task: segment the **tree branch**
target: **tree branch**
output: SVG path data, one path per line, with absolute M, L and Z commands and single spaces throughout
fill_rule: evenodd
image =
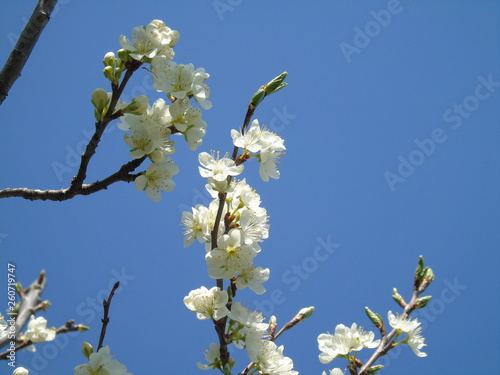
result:
M 103 300 L 104 317 L 103 317 L 102 321 L 102 325 L 97 351 L 103 347 L 103 343 L 106 332 L 107 326 L 109 322 L 109 310 L 111 302 L 112 299 L 116 290 L 119 286 L 119 282 L 116 282 L 111 290 L 107 300 Z
M 70 199 L 77 195 L 89 195 L 98 191 L 106 189 L 110 185 L 116 182 L 121 181 L 130 182 L 135 180 L 141 173 L 131 174 L 134 170 L 142 164 L 146 157 L 135 159 L 125 164 L 116 172 L 103 180 L 99 180 L 89 184 L 84 184 L 78 188 L 72 187 L 56 190 L 42 190 L 23 188 L 8 188 L 0 191 L 0 198 L 18 197 L 30 200 L 41 200 L 62 201 Z
M 78 331 L 83 331 L 89 329 L 81 324 L 75 325 L 74 326 L 75 320 L 68 320 L 67 322 L 56 330 L 56 335 L 69 332 Z M 35 344 L 30 340 L 23 342 L 15 347 L 13 351 L 17 351 L 27 347 Z M 12 350 L 9 349 L 2 353 L 0 353 L 0 360 L 6 360 Z
M 40 0 L 26 25 L 0 73 L 0 105 L 3 103 L 15 81 L 21 76 L 21 72 L 31 53 L 40 35 L 50 18 L 51 13 L 58 0 Z
M 42 302 L 41 295 L 46 285 L 47 280 L 45 276 L 45 271 L 42 270 L 38 278 L 26 289 L 19 294 L 21 295 L 20 308 L 17 314 L 12 314 L 12 317 L 16 319 L 15 328 L 16 337 L 20 333 L 28 321 L 31 315 L 37 311 L 37 306 Z M 0 348 L 6 346 L 10 340 L 7 336 L 4 339 L 0 341 Z

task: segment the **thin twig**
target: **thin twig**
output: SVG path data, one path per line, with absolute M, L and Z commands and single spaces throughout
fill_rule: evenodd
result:
M 123 165 L 118 171 L 102 180 L 89 184 L 83 184 L 86 177 L 89 163 L 97 148 L 106 128 L 111 121 L 115 119 L 117 115 L 114 111 L 120 97 L 126 85 L 133 74 L 142 64 L 140 61 L 132 60 L 127 65 L 127 69 L 119 86 L 112 89 L 112 98 L 106 116 L 95 124 L 95 131 L 81 157 L 80 165 L 76 175 L 73 178 L 69 187 L 57 190 L 43 190 L 23 188 L 7 188 L 0 191 L 0 198 L 18 197 L 30 200 L 41 200 L 62 201 L 70 199 L 78 195 L 88 195 L 107 188 L 111 184 L 120 181 L 131 182 L 141 173 L 131 174 L 135 169 L 139 167 L 146 158 L 135 159 Z
M 97 352 L 101 347 L 102 349 L 104 339 L 106 332 L 107 326 L 109 322 L 109 309 L 111 302 L 112 299 L 116 290 L 119 286 L 119 282 L 116 282 L 113 287 L 111 291 L 107 300 L 103 300 L 104 316 L 102 320 L 101 320 L 103 324 L 102 325 L 101 332 L 99 340 Z
M 67 188 L 56 190 L 43 190 L 23 188 L 7 188 L 0 191 L 0 198 L 18 197 L 30 200 L 37 200 L 64 201 L 72 198 L 78 195 L 89 195 L 98 191 L 107 189 L 109 185 L 119 181 L 130 182 L 134 181 L 142 172 L 133 174 L 131 173 L 147 158 L 145 157 L 139 159 L 135 159 L 125 164 L 115 173 L 102 180 L 99 180 L 89 184 L 84 184 L 79 188 Z
M 0 105 L 3 103 L 15 81 L 21 76 L 21 72 L 29 57 L 38 39 L 49 20 L 52 12 L 58 0 L 39 0 L 37 5 L 26 25 L 0 73 Z
M 41 295 L 46 286 L 47 280 L 45 276 L 45 271 L 42 270 L 36 280 L 19 295 L 21 295 L 20 308 L 17 314 L 13 314 L 12 317 L 15 321 L 15 333 L 21 332 L 24 327 L 32 315 L 38 310 L 37 307 L 42 302 Z M 8 336 L 0 341 L 0 348 L 6 346 L 10 341 Z
M 70 332 L 86 330 L 87 328 L 80 324 L 74 326 L 75 320 L 68 320 L 67 322 L 56 330 L 56 335 Z M 30 339 L 21 343 L 14 348 L 13 351 L 17 351 L 25 348 L 29 346 L 34 344 Z M 0 360 L 6 360 L 10 354 L 12 350 L 10 349 L 0 354 Z
M 394 328 L 390 333 L 382 337 L 379 345 L 375 351 L 369 359 L 361 368 L 358 374 L 361 375 L 366 375 L 371 366 L 381 357 L 387 354 L 392 348 L 392 338 L 395 336 L 397 329 Z M 416 305 L 415 303 L 419 295 L 418 291 L 414 290 L 412 294 L 411 301 L 407 305 L 403 312 L 403 317 L 408 317 L 411 312 L 415 310 Z

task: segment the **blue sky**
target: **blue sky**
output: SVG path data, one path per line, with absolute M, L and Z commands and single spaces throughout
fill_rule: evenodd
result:
M 316 337 L 342 323 L 373 328 L 364 313 L 365 305 L 385 317 L 388 310 L 400 311 L 390 296 L 393 286 L 408 298 L 419 254 L 436 273 L 436 279 L 428 291 L 435 299 L 419 316 L 423 323 L 427 358 L 418 358 L 405 346 L 381 361 L 386 367 L 382 374 L 483 373 L 498 367 L 498 339 L 500 220 L 499 126 L 500 76 L 500 3 L 493 1 L 317 1 L 208 1 L 168 2 L 158 1 L 85 2 L 61 1 L 20 77 L 1 107 L 0 187 L 66 188 L 76 170 L 75 158 L 94 126 L 90 94 L 97 87 L 109 88 L 101 72 L 104 53 L 119 50 L 118 35 L 130 35 L 132 28 L 158 18 L 181 33 L 174 61 L 204 67 L 210 75 L 213 108 L 203 113 L 208 132 L 199 151 L 231 151 L 230 129 L 240 127 L 249 99 L 259 86 L 283 71 L 289 71 L 287 88 L 264 100 L 254 116 L 284 138 L 287 151 L 280 166 L 282 178 L 277 181 L 261 182 L 256 164 L 246 166 L 244 176 L 260 195 L 271 219 L 270 238 L 262 243 L 259 264 L 272 270 L 266 294 L 259 296 L 242 290 L 238 300 L 276 316 L 282 325 L 302 307 L 313 305 L 317 308 L 312 318 L 283 335 L 279 340 L 301 373 L 315 374 L 346 363 L 340 359 L 327 366 L 319 363 Z M 197 155 L 179 142 L 174 159 L 181 169 L 175 191 L 164 195 L 161 203 L 153 203 L 130 184 L 120 183 L 94 195 L 63 202 L 33 202 L 15 198 L 0 200 L 0 256 L 3 264 L 16 263 L 18 280 L 27 285 L 45 268 L 49 282 L 43 296 L 53 304 L 44 316 L 56 327 L 72 318 L 91 327 L 88 333 L 62 337 L 40 346 L 36 355 L 25 351 L 18 355 L 18 363 L 32 370 L 30 374 L 70 374 L 84 359 L 80 352 L 82 340 L 97 345 L 102 310 L 94 302 L 103 298 L 118 277 L 123 283 L 112 303 L 106 343 L 132 373 L 199 373 L 195 363 L 202 360 L 202 353 L 216 338 L 213 328 L 185 308 L 181 299 L 196 287 L 215 285 L 207 274 L 202 246 L 182 248 L 180 213 L 192 205 L 209 202 L 197 169 Z M 129 159 L 122 132 L 111 125 L 89 167 L 88 182 L 104 178 Z M 5 59 L 36 1 L 1 4 L 0 59 Z M 152 101 L 162 96 L 152 90 L 145 71 L 137 73 L 124 93 L 127 98 L 146 93 Z M 244 353 L 236 353 L 238 371 L 244 368 L 248 360 Z M 331 250 L 328 257 L 322 256 L 321 244 Z M 366 360 L 371 352 L 365 349 L 359 357 Z

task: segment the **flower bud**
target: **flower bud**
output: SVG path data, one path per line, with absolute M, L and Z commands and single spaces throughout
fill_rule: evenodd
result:
M 121 63 L 125 63 L 130 60 L 129 51 L 124 49 L 121 49 L 117 51 L 118 56 L 121 61 Z
M 294 319 L 299 319 L 297 320 L 302 321 L 310 317 L 313 313 L 315 308 L 313 307 L 315 306 L 309 306 L 311 307 L 303 308 L 298 312 L 298 313 Z
M 114 80 L 114 68 L 111 66 L 107 66 L 103 69 L 103 73 L 105 77 L 109 80 L 113 82 Z
M 283 73 L 276 77 L 266 85 L 264 86 L 266 95 L 269 95 L 276 92 L 280 90 L 287 85 L 287 84 L 283 82 L 286 77 L 288 73 L 287 72 L 283 72 Z
M 105 66 L 109 66 L 113 67 L 115 65 L 116 59 L 115 54 L 112 52 L 107 52 L 103 59 L 103 63 Z
M 91 344 L 87 342 L 83 342 L 82 347 L 82 352 L 87 359 L 89 359 L 90 355 L 94 352 L 93 348 Z
M 269 334 L 272 338 L 273 337 L 276 331 L 277 325 L 277 321 L 276 316 L 272 315 L 269 320 Z
M 123 113 L 129 113 L 137 115 L 141 115 L 142 114 L 148 109 L 149 103 L 149 98 L 144 95 L 140 95 L 132 99 L 131 103 L 129 104 L 124 108 L 122 110 Z
M 77 330 L 77 331 L 82 332 L 88 331 L 90 329 L 89 327 L 82 324 L 79 324 L 75 326 Z
M 100 88 L 93 90 L 91 97 L 91 101 L 95 108 L 99 110 L 101 110 L 105 108 L 109 103 L 110 99 L 108 94 L 106 90 Z
M 424 296 L 426 297 L 421 297 L 416 300 L 415 303 L 415 308 L 417 309 L 425 307 L 432 298 L 432 296 Z
M 120 78 L 122 73 L 122 69 L 118 67 L 117 66 L 114 70 L 114 82 L 118 82 Z
M 110 98 L 106 90 L 102 89 L 95 89 L 92 93 L 91 97 L 91 101 L 95 108 L 95 116 L 98 121 L 102 119 L 104 116 L 107 110 L 108 105 L 110 101 Z
M 18 367 L 13 371 L 12 375 L 28 375 L 29 373 L 29 371 L 23 367 Z
M 249 102 L 255 107 L 257 107 L 264 98 L 266 95 L 263 85 L 252 97 L 251 101 Z
M 369 368 L 367 373 L 369 374 L 367 375 L 374 375 L 385 366 L 381 365 L 376 365 Z
M 380 315 L 375 313 L 372 311 L 367 307 L 365 307 L 365 312 L 373 324 L 379 329 L 384 326 L 383 321 Z
M 155 150 L 148 155 L 148 156 L 153 163 L 158 163 L 163 161 L 164 159 L 164 155 L 160 150 L 156 149 Z
M 399 294 L 397 289 L 395 288 L 393 288 L 393 293 L 392 297 L 396 302 L 400 306 L 404 309 L 405 309 L 407 305 L 402 296 Z

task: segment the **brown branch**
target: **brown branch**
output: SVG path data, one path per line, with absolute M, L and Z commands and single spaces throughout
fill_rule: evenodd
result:
M 20 304 L 21 302 L 20 308 L 17 314 L 12 314 L 12 318 L 16 319 L 15 328 L 16 335 L 21 331 L 28 321 L 31 315 L 37 311 L 37 307 L 42 302 L 41 295 L 46 285 L 47 280 L 45 276 L 45 271 L 42 270 L 40 274 L 34 282 L 27 288 L 20 293 L 21 299 Z M 10 339 L 7 337 L 0 341 L 0 349 L 9 343 Z
M 21 72 L 29 57 L 40 35 L 50 18 L 51 13 L 58 0 L 39 0 L 39 1 L 33 13 L 27 23 L 0 73 L 0 105 L 3 103 L 15 81 L 21 76 Z
M 57 335 L 69 332 L 78 331 L 84 331 L 88 328 L 80 324 L 74 326 L 75 320 L 68 320 L 67 322 L 56 330 L 56 335 Z M 17 351 L 25 348 L 29 346 L 35 344 L 30 340 L 26 340 L 28 341 L 24 341 L 15 347 L 13 351 Z M 0 360 L 6 360 L 10 354 L 11 350 L 10 349 L 0 354 Z
M 102 120 L 97 122 L 95 126 L 95 131 L 86 148 L 81 157 L 81 161 L 79 169 L 77 173 L 73 178 L 71 184 L 70 189 L 77 189 L 81 188 L 86 177 L 87 168 L 91 158 L 95 153 L 102 136 L 106 128 L 114 118 L 113 114 L 117 103 L 126 85 L 133 74 L 142 64 L 140 61 L 133 60 L 128 63 L 127 69 L 119 87 L 113 86 L 111 101 L 106 116 Z
M 57 190 L 43 190 L 23 188 L 7 188 L 0 191 L 0 198 L 19 197 L 30 200 L 43 200 L 62 201 L 70 199 L 78 195 L 88 195 L 107 188 L 110 184 L 120 181 L 131 182 L 140 174 L 131 174 L 146 158 L 135 159 L 125 164 L 115 173 L 100 181 L 96 181 L 90 184 L 83 184 L 87 174 L 87 168 L 92 157 L 95 153 L 104 132 L 109 123 L 122 113 L 118 110 L 115 114 L 115 108 L 126 85 L 133 74 L 142 64 L 140 61 L 132 60 L 126 63 L 127 69 L 119 86 L 117 85 L 112 85 L 112 98 L 107 112 L 104 118 L 96 123 L 94 133 L 81 157 L 80 165 L 76 175 L 73 178 L 69 187 Z
M 102 325 L 97 351 L 102 348 L 104 339 L 106 332 L 107 326 L 109 322 L 109 309 L 111 302 L 112 299 L 116 290 L 119 286 L 119 282 L 116 282 L 113 287 L 111 291 L 107 300 L 103 300 L 104 316 L 102 320 L 101 320 L 103 324 Z
M 107 189 L 109 185 L 119 181 L 131 182 L 142 173 L 131 174 L 134 170 L 142 164 L 146 157 L 135 159 L 123 165 L 118 171 L 104 179 L 96 181 L 90 184 L 84 184 L 78 188 L 72 187 L 56 190 L 43 190 L 23 188 L 7 188 L 0 191 L 0 198 L 18 197 L 30 200 L 41 200 L 62 201 L 70 199 L 78 195 L 89 195 L 98 191 Z

